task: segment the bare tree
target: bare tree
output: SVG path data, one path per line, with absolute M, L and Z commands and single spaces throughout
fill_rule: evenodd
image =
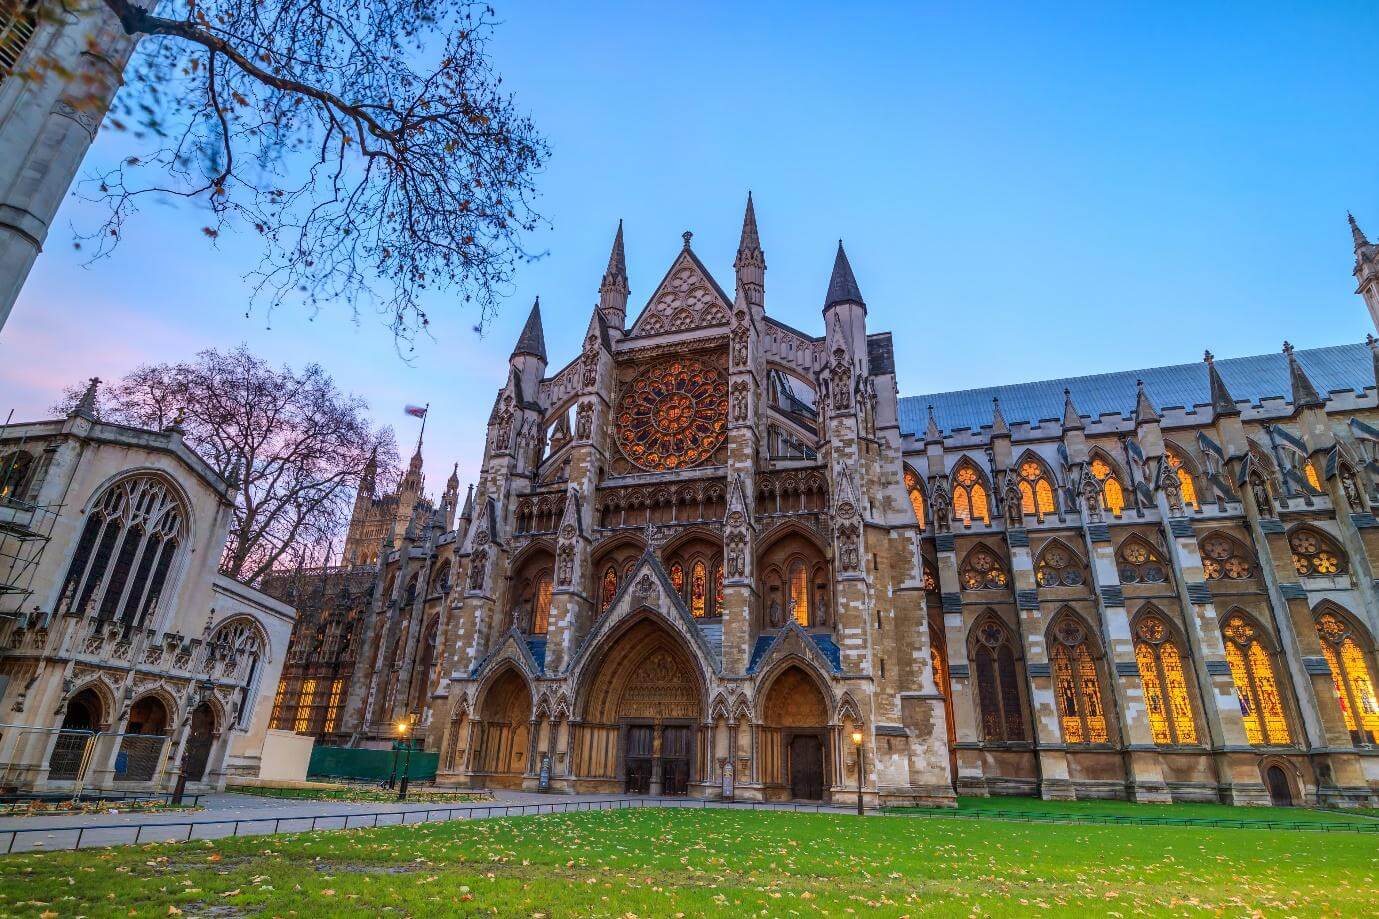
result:
M 286 366 L 276 369 L 241 346 L 229 352 L 205 350 L 188 363 L 143 365 L 103 392 L 96 409 L 103 420 L 162 430 L 179 426 L 187 443 L 239 492 L 222 568 L 226 573 L 252 584 L 275 566 L 322 563 L 347 523 L 355 490 L 368 459 L 374 455 L 385 478 L 397 468 L 397 452 L 391 428 L 371 429 L 364 400 L 340 392 L 322 368 L 312 363 L 298 373 Z M 84 387 L 71 387 L 53 410 L 65 413 L 75 405 Z
M 95 259 L 111 251 L 145 197 L 196 199 L 209 207 L 212 219 L 201 231 L 213 241 L 233 225 L 258 235 L 263 257 L 250 276 L 256 299 L 268 308 L 299 300 L 315 310 L 328 303 L 347 302 L 356 317 L 363 302 L 382 312 L 396 336 L 407 340 L 428 325 L 422 291 L 458 287 L 463 300 L 478 303 L 478 329 L 492 316 L 519 260 L 530 257 L 521 238 L 542 222 L 532 206 L 533 180 L 549 154 L 544 140 L 506 92 L 487 54 L 496 19 L 491 7 L 468 0 L 0 0 L 0 14 L 33 16 L 35 6 L 47 20 L 96 15 L 141 41 L 107 123 L 131 132 L 132 151 L 115 166 L 82 186 L 85 194 L 108 207 L 103 224 L 87 236 Z M 19 76 L 40 79 L 56 64 L 38 58 Z

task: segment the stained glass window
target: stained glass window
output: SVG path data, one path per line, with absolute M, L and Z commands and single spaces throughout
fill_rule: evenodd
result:
M 324 732 L 329 733 L 337 730 L 342 699 L 344 683 L 344 679 L 335 679 L 331 684 L 328 699 Z
M 1331 576 L 1344 572 L 1346 567 L 1344 555 L 1330 539 L 1315 529 L 1305 527 L 1294 531 L 1289 538 L 1293 562 L 1299 576 Z
M 907 466 L 904 470 L 904 484 L 920 530 L 925 530 L 925 505 L 921 482 L 917 474 Z
M 810 623 L 810 615 L 806 572 L 802 562 L 796 561 L 790 566 L 788 584 L 790 610 L 792 616 L 800 626 L 807 627 Z
M 1041 587 L 1076 586 L 1084 584 L 1084 576 L 1080 559 L 1071 552 L 1062 543 L 1055 540 L 1050 542 L 1041 552 L 1036 568 L 1036 578 Z
M 618 574 L 616 568 L 611 565 L 606 569 L 601 582 L 601 612 L 606 612 L 612 603 L 618 587 Z
M 1262 645 L 1256 626 L 1244 617 L 1237 614 L 1229 617 L 1223 626 L 1226 654 L 1239 700 L 1248 742 L 1255 745 L 1288 744 L 1291 738 L 1270 655 Z
M 724 570 L 722 564 L 717 564 L 714 570 L 714 595 L 713 614 L 720 617 L 723 613 L 724 589 Z
M 1193 478 L 1185 466 L 1181 455 L 1176 448 L 1165 444 L 1165 454 L 1164 459 L 1169 465 L 1178 479 L 1181 497 L 1184 504 L 1189 507 L 1196 508 L 1198 504 Z
M 949 695 L 948 674 L 945 658 L 940 643 L 934 639 L 931 632 L 930 648 L 932 669 L 936 688 L 946 699 Z
M 938 592 L 938 585 L 935 577 L 928 564 L 925 562 L 923 573 L 922 585 L 925 592 L 934 593 Z
M 286 679 L 281 679 L 276 690 L 270 718 L 270 724 L 275 729 L 286 729 L 283 706 L 287 683 Z
M 1065 742 L 1071 744 L 1106 743 L 1109 739 L 1097 669 L 1082 626 L 1066 616 L 1054 629 L 1051 657 L 1055 693 Z
M 1092 460 L 1090 470 L 1094 478 L 1101 482 L 1103 502 L 1106 508 L 1114 515 L 1120 517 L 1125 505 L 1123 489 L 1111 467 L 1104 459 L 1097 457 Z
M 1305 476 L 1308 483 L 1315 491 L 1322 492 L 1323 488 L 1314 465 L 1310 460 L 1304 463 Z
M 683 592 L 685 580 L 683 566 L 678 562 L 672 564 L 669 572 L 672 585 L 677 592 Z
M 990 524 L 990 511 L 987 493 L 979 473 L 969 461 L 963 461 L 954 473 L 953 501 L 954 517 L 967 524 L 979 519 L 984 523 Z
M 994 618 L 988 618 L 977 627 L 974 658 L 983 735 L 988 742 L 1019 741 L 1025 739 L 1015 659 L 1006 630 Z
M 1140 674 L 1154 742 L 1158 744 L 1190 744 L 1198 742 L 1187 683 L 1183 672 L 1181 656 L 1165 621 L 1155 613 L 1141 615 L 1136 625 L 1135 655 Z
M 639 468 L 655 471 L 666 471 L 698 465 L 710 458 L 726 436 L 728 397 L 727 383 L 720 371 L 696 360 L 684 358 L 674 360 L 645 369 L 621 390 L 617 411 L 618 446 L 625 457 Z
M 545 634 L 548 629 L 550 607 L 552 595 L 552 581 L 550 573 L 543 573 L 540 577 L 536 587 L 531 630 L 532 634 Z
M 1018 466 L 1019 486 L 1022 502 L 1022 510 L 1025 515 L 1034 515 L 1040 518 L 1055 512 L 1053 490 L 1041 464 L 1034 459 L 1026 459 Z
M 1347 729 L 1356 743 L 1363 744 L 1379 743 L 1379 700 L 1376 696 L 1376 687 L 1365 651 L 1357 641 L 1348 623 L 1331 612 L 1324 612 L 1316 619 L 1316 628 L 1333 677 L 1333 683 Z
M 1208 580 L 1229 579 L 1243 579 L 1253 576 L 1254 566 L 1247 550 L 1237 541 L 1228 536 L 1218 533 L 1209 535 L 1202 540 L 1201 549 L 1203 558 L 1202 563 L 1204 574 Z
M 691 567 L 690 582 L 690 609 L 693 616 L 700 619 L 706 615 L 707 593 L 707 571 L 703 561 L 695 561 Z
M 297 733 L 309 733 L 316 685 L 316 679 L 307 679 L 303 681 L 299 698 L 293 730 Z
M 1168 580 L 1167 567 L 1160 552 L 1140 537 L 1132 536 L 1122 542 L 1117 553 L 1119 576 L 1122 583 L 1162 583 Z
M 982 546 L 978 546 L 969 552 L 965 558 L 959 572 L 962 587 L 967 590 L 990 589 L 1003 589 L 1008 583 L 1008 576 L 999 559 L 989 550 Z

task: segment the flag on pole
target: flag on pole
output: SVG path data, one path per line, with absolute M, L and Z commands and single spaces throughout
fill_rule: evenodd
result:
M 405 413 L 410 416 L 424 419 L 428 411 L 428 407 L 417 406 L 409 404 L 404 407 Z

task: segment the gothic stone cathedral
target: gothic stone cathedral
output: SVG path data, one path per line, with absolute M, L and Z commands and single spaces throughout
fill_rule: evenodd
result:
M 866 304 L 840 245 L 824 301 L 820 335 L 798 330 L 765 312 L 765 261 L 749 197 L 730 296 L 695 257 L 690 238 L 631 325 L 621 227 L 578 356 L 550 372 L 538 306 L 532 310 L 492 409 L 481 476 L 458 518 L 455 476 L 436 507 L 422 499 L 420 448 L 397 494 L 361 493 L 343 567 L 277 579 L 302 614 L 275 708 L 276 723 L 338 743 L 379 743 L 409 716 L 440 759 L 440 781 L 463 785 L 772 799 L 855 800 L 860 758 L 867 801 L 947 803 L 957 794 L 1379 804 L 1379 702 L 1377 698 L 1379 437 L 1375 342 L 1093 376 L 899 399 L 890 333 L 868 330 Z M 1379 316 L 1379 252 L 1352 223 L 1360 293 Z

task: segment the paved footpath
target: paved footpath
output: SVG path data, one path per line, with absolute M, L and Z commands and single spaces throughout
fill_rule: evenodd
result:
M 255 835 L 443 821 L 453 819 L 476 819 L 569 811 L 651 806 L 704 807 L 706 802 L 697 799 L 636 797 L 623 795 L 549 795 L 498 790 L 493 804 L 421 804 L 409 802 L 367 802 L 307 801 L 228 793 L 201 796 L 203 810 L 190 813 L 109 813 L 0 818 L 0 853 L 81 849 L 122 844 L 218 838 L 235 835 Z M 709 806 L 731 807 L 736 805 L 709 802 Z M 766 809 L 777 809 L 771 805 L 757 805 Z

